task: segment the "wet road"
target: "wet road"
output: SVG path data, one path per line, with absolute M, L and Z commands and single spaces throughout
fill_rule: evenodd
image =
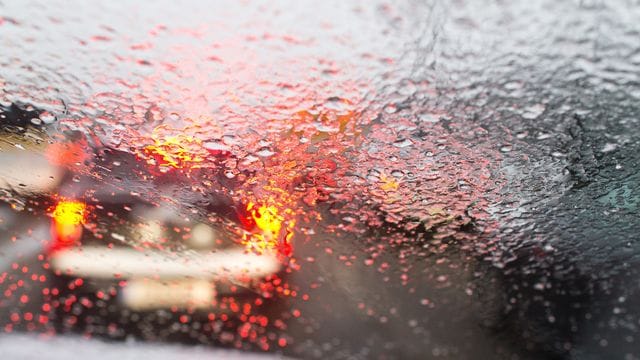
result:
M 41 240 L 48 238 L 43 211 L 25 206 L 22 194 L 4 190 L 1 198 L 17 210 L 2 210 L 0 321 L 6 332 L 71 333 L 106 339 L 126 337 L 129 332 L 142 339 L 270 351 L 301 358 L 613 358 L 640 358 L 639 247 L 638 121 L 640 112 L 640 4 L 632 1 L 440 2 L 294 4 L 285 2 L 214 5 L 194 2 L 178 7 L 168 2 L 153 5 L 24 3 L 4 1 L 0 3 L 0 43 L 5 50 L 0 58 L 1 105 L 30 105 L 43 111 L 32 125 L 36 134 L 75 130 L 94 148 L 104 146 L 141 155 L 140 147 L 177 134 L 190 135 L 189 150 L 198 155 L 202 145 L 231 152 L 234 160 L 223 163 L 224 175 L 243 184 L 233 196 L 270 200 L 291 210 L 297 220 L 293 262 L 263 326 L 256 327 L 257 339 L 243 333 L 243 320 L 208 326 L 206 320 L 185 321 L 169 314 L 165 329 L 155 325 L 154 314 L 139 315 L 112 308 L 71 310 L 80 323 L 60 327 L 55 321 L 40 323 L 49 278 L 42 280 Z M 37 148 L 35 137 L 5 125 L 2 152 L 11 155 Z M 190 190 L 206 192 L 211 185 L 195 177 Z M 99 319 L 105 311 L 117 320 L 103 325 Z M 206 211 L 195 206 L 195 217 Z M 194 159 L 181 159 L 187 167 Z

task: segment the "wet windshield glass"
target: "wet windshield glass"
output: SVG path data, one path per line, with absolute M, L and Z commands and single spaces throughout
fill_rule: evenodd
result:
M 62 345 L 78 336 L 121 344 L 174 343 L 279 354 L 294 358 L 637 358 L 640 320 L 638 221 L 637 124 L 640 112 L 640 6 L 632 1 L 501 2 L 465 1 L 185 2 L 122 2 L 0 1 L 0 324 L 3 338 L 38 335 Z

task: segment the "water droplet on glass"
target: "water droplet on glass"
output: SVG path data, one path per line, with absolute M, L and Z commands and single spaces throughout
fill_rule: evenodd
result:
M 40 120 L 46 124 L 50 124 L 54 122 L 55 120 L 55 116 L 50 113 L 45 111 L 39 115 Z
M 401 148 L 405 148 L 413 145 L 413 142 L 409 139 L 405 139 L 407 138 L 393 142 L 395 143 L 392 144 L 396 147 Z
M 264 148 L 256 152 L 256 156 L 257 155 L 261 157 L 270 157 L 274 155 L 275 153 L 268 148 Z

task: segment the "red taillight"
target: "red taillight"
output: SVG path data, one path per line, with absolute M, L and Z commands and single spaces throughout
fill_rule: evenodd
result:
M 245 207 L 251 222 L 259 231 L 255 231 L 245 237 L 244 242 L 247 249 L 260 253 L 267 251 L 274 250 L 285 256 L 290 256 L 292 251 L 290 242 L 293 235 L 293 228 L 296 222 L 292 219 L 287 222 L 276 206 L 271 206 L 263 205 L 259 206 L 251 202 Z
M 54 238 L 56 246 L 67 246 L 72 245 L 79 241 L 82 235 L 83 227 L 86 217 L 86 206 L 83 202 L 68 200 L 61 200 L 56 206 L 52 213 L 52 234 Z

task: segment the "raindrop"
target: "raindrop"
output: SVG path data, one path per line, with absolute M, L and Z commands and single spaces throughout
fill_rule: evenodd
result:
M 422 122 L 435 123 L 439 121 L 440 119 L 438 115 L 427 113 L 423 113 L 418 115 L 418 119 Z
M 274 155 L 276 153 L 267 148 L 264 148 L 255 153 L 261 157 L 269 157 Z
M 397 107 L 393 104 L 389 104 L 384 107 L 384 111 L 389 114 L 395 113 L 397 111 Z
M 116 233 L 111 233 L 111 235 L 114 239 L 124 242 L 125 240 L 125 239 L 124 235 L 123 235 Z
M 203 145 L 206 150 L 213 153 L 222 153 L 229 152 L 230 150 L 229 146 L 220 142 L 205 142 Z
M 404 174 L 403 173 L 403 172 L 399 170 L 395 170 L 391 172 L 392 173 L 390 174 L 396 178 L 402 178 Z
M 534 119 L 538 117 L 544 112 L 545 108 L 546 107 L 542 104 L 535 104 L 524 109 L 524 113 L 521 115 L 526 119 Z
M 392 144 L 396 147 L 401 148 L 405 148 L 413 145 L 413 142 L 409 139 L 405 139 L 407 138 L 393 142 L 395 143 Z
M 235 145 L 239 144 L 238 138 L 236 136 L 232 135 L 224 135 L 222 138 L 223 142 L 228 145 Z
M 606 143 L 602 149 L 601 152 L 605 153 L 610 152 L 616 149 L 617 148 L 617 144 L 613 143 Z
M 538 140 L 544 140 L 549 138 L 553 136 L 552 135 L 548 133 L 541 133 L 535 138 Z
M 39 115 L 39 119 L 46 124 L 50 124 L 54 122 L 55 120 L 55 116 L 50 113 L 45 111 Z
M 175 122 L 179 121 L 181 118 L 179 114 L 177 113 L 170 113 L 168 117 L 168 120 Z
M 373 265 L 374 261 L 373 259 L 365 259 L 364 262 L 365 265 L 369 266 Z

